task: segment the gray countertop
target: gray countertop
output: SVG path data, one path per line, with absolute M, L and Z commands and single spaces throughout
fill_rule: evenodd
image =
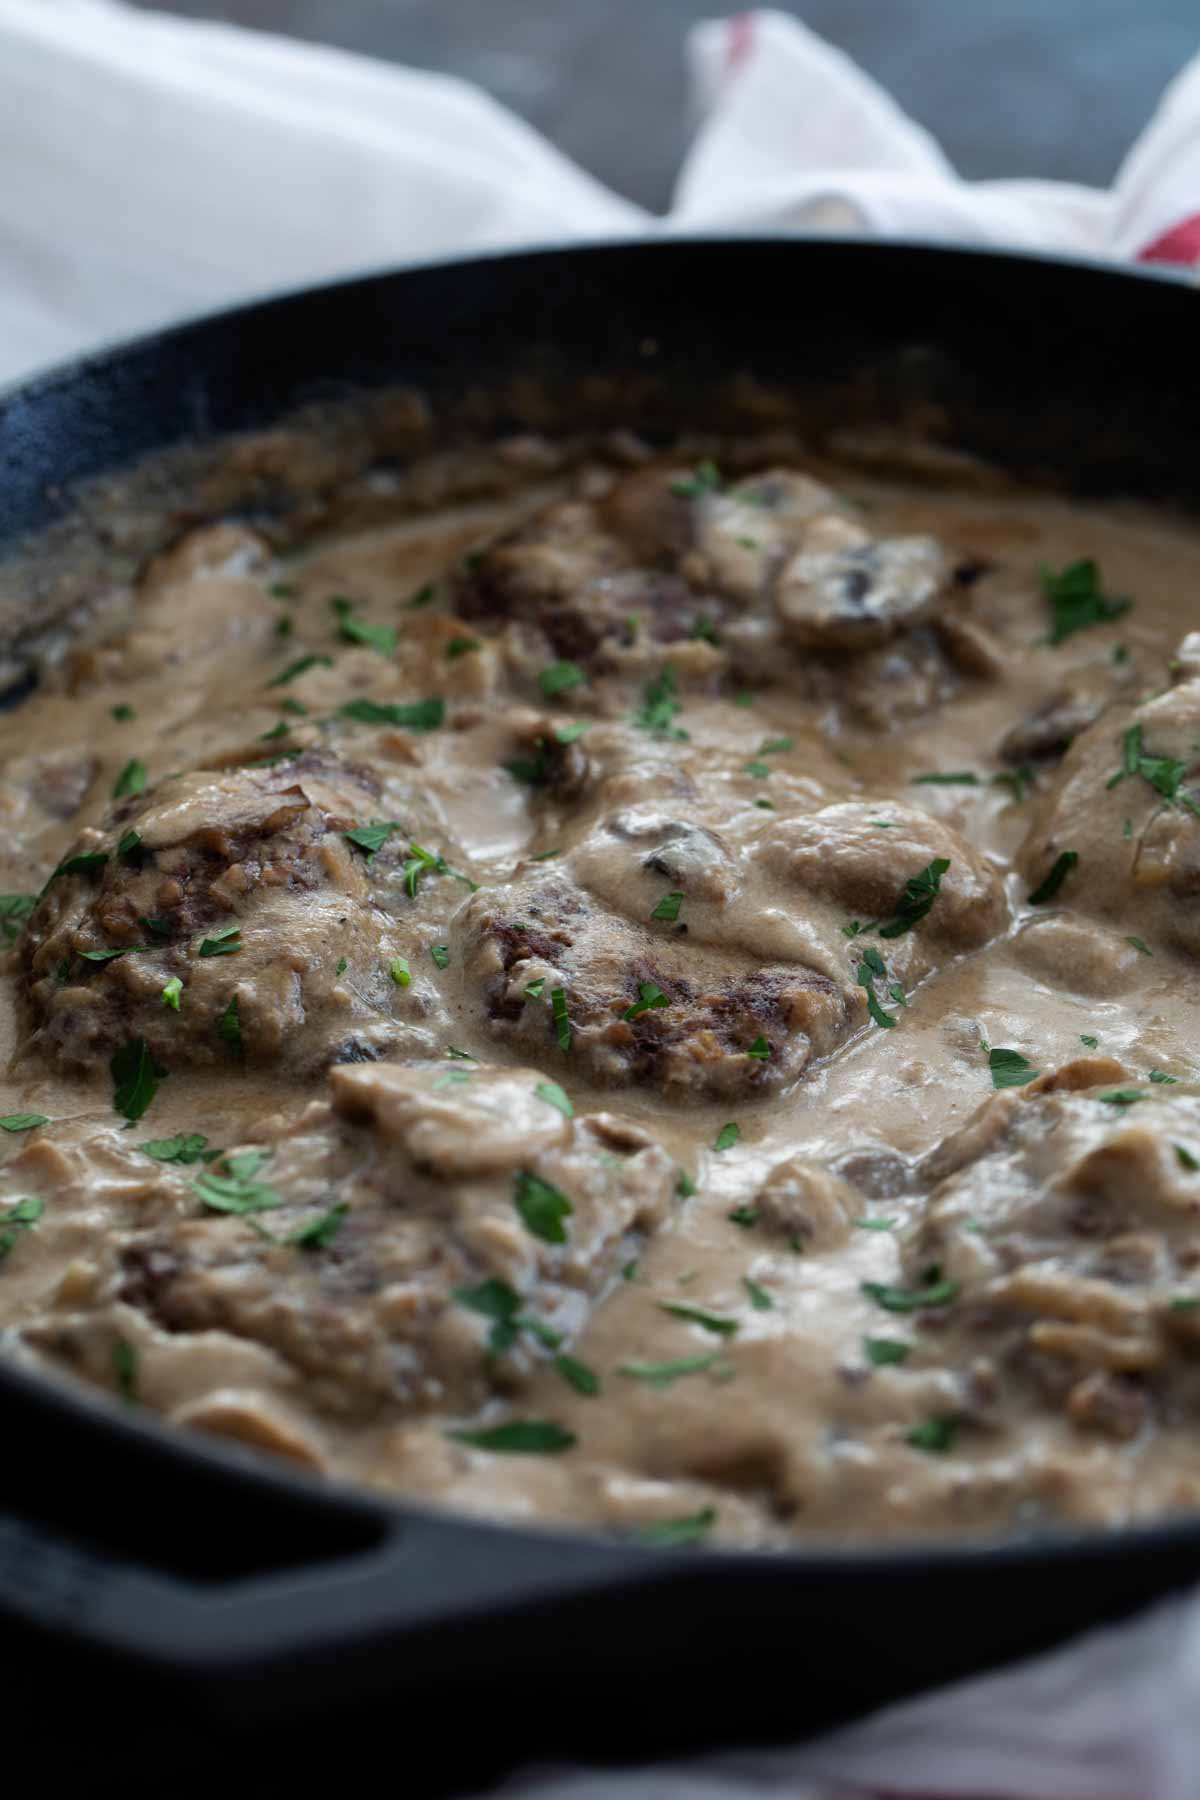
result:
M 938 138 L 966 176 L 1037 175 L 1106 185 L 1170 77 L 1200 45 L 1200 10 L 1187 0 L 999 0 L 810 0 L 804 7 L 783 7 L 851 54 Z M 683 38 L 690 23 L 739 9 L 731 0 L 565 0 L 159 0 L 166 10 L 277 31 L 470 78 L 525 117 L 569 155 L 624 194 L 656 209 L 664 207 L 688 134 Z

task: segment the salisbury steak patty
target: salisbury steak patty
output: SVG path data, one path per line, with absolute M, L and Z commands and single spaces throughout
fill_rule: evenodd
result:
M 170 1229 L 135 1237 L 124 1251 L 120 1297 L 172 1334 L 220 1331 L 266 1345 L 309 1383 L 308 1391 L 323 1409 L 359 1413 L 385 1407 L 471 1409 L 495 1391 L 510 1393 L 582 1327 L 592 1299 L 667 1215 L 678 1176 L 669 1158 L 640 1127 L 604 1114 L 570 1119 L 536 1072 L 443 1062 L 334 1069 L 331 1108 L 316 1104 L 281 1141 L 231 1156 L 197 1177 L 195 1214 Z
M 116 807 L 106 828 L 85 831 L 45 890 L 29 921 L 22 948 L 30 1044 L 64 1067 L 83 1069 L 138 1035 L 165 1066 L 229 1062 L 232 1036 L 241 1057 L 307 1070 L 345 1054 L 378 1055 L 401 1044 L 418 1053 L 434 1043 L 422 1019 L 430 1007 L 424 985 L 401 991 L 389 975 L 390 962 L 419 943 L 420 907 L 414 904 L 393 919 L 375 903 L 393 852 L 376 867 L 347 835 L 374 820 L 380 806 L 371 772 L 315 753 L 269 766 L 197 772 L 170 778 Z M 220 1027 L 234 1007 L 238 1033 Z

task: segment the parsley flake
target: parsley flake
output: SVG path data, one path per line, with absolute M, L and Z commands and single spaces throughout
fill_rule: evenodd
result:
M 737 1123 L 731 1121 L 722 1126 L 714 1142 L 714 1151 L 723 1152 L 734 1146 L 740 1138 L 740 1128 Z
M 535 1086 L 535 1095 L 556 1109 L 567 1119 L 574 1118 L 574 1108 L 570 1098 L 559 1083 L 551 1081 L 542 1081 Z
M 18 1133 L 28 1131 L 51 1122 L 50 1116 L 32 1112 L 26 1112 L 0 1116 L 0 1130 L 10 1133 Z
M 363 697 L 347 702 L 339 708 L 338 716 L 366 724 L 387 725 L 418 732 L 429 732 L 443 725 L 445 714 L 445 701 L 438 696 L 410 703 L 379 703 Z
M 899 1364 L 905 1361 L 910 1353 L 911 1345 L 902 1341 L 868 1336 L 864 1336 L 862 1342 L 864 1353 L 869 1363 L 874 1366 L 881 1367 Z
M 1044 905 L 1056 895 L 1068 874 L 1079 863 L 1079 854 L 1073 850 L 1064 850 L 1058 857 L 1043 880 L 1027 897 L 1028 905 Z
M 570 1050 L 572 1039 L 572 1028 L 568 1010 L 567 996 L 564 988 L 560 986 L 552 989 L 550 995 L 556 1040 L 561 1051 L 566 1052 Z
M 670 1302 L 658 1302 L 658 1309 L 668 1314 L 693 1324 L 715 1335 L 730 1336 L 736 1335 L 739 1329 L 739 1322 L 735 1319 L 726 1318 L 696 1307 Z
M 893 940 L 912 929 L 929 913 L 938 895 L 942 879 L 951 866 L 948 858 L 935 858 L 921 871 L 907 881 L 893 919 L 887 924 L 879 927 L 879 937 Z
M 994 1091 L 1023 1086 L 1034 1079 L 1039 1072 L 1023 1055 L 1014 1049 L 993 1046 L 989 1052 L 989 1065 Z
M 952 771 L 950 772 L 927 772 L 912 778 L 911 785 L 956 785 L 977 787 L 981 785 L 979 776 L 972 771 Z
M 128 1041 L 110 1060 L 110 1072 L 114 1086 L 114 1109 L 131 1122 L 141 1118 L 153 1101 L 160 1081 L 169 1072 L 157 1063 L 145 1039 L 139 1036 Z
M 450 960 L 450 952 L 448 946 L 438 944 L 430 946 L 430 955 L 436 966 L 443 970 L 449 966 Z
M 320 1250 L 326 1248 L 339 1232 L 349 1211 L 349 1203 L 339 1202 L 320 1215 L 287 1236 L 284 1240 L 286 1244 L 308 1250 Z
M 693 499 L 718 491 L 721 485 L 721 477 L 715 464 L 710 460 L 705 460 L 698 464 L 694 474 L 673 479 L 670 484 L 670 491 L 674 496 L 685 499 Z
M 199 949 L 199 957 L 206 958 L 237 953 L 243 948 L 240 937 L 240 927 L 235 924 L 223 928 L 201 942 Z
M 541 998 L 545 985 L 546 977 L 539 977 L 527 984 L 523 991 L 525 997 L 533 999 Z
M 24 1232 L 32 1228 L 41 1219 L 44 1209 L 44 1203 L 40 1197 L 30 1196 L 20 1198 L 6 1211 L 0 1213 L 0 1262 L 10 1253 Z
M 677 696 L 677 675 L 672 665 L 666 664 L 657 676 L 650 681 L 644 689 L 642 706 L 633 716 L 633 723 L 646 731 L 678 740 L 687 740 L 687 732 L 675 726 L 673 720 L 682 708 Z
M 119 775 L 112 791 L 112 799 L 117 799 L 136 795 L 142 792 L 146 785 L 148 772 L 145 764 L 137 759 L 131 759 L 126 764 Z
M 554 1367 L 557 1373 L 577 1392 L 586 1397 L 594 1397 L 601 1392 L 601 1383 L 599 1378 L 589 1366 L 568 1354 L 560 1353 L 554 1357 Z
M 930 1453 L 941 1454 L 951 1450 L 961 1422 L 953 1416 L 937 1415 L 919 1423 L 908 1432 L 906 1441 L 910 1446 Z
M 775 1304 L 773 1297 L 765 1288 L 747 1276 L 742 1278 L 752 1307 L 756 1310 L 761 1311 L 774 1310 Z
M 451 1430 L 446 1434 L 450 1439 L 473 1448 L 495 1453 L 526 1454 L 556 1454 L 570 1449 L 577 1441 L 576 1436 L 555 1423 L 547 1421 L 520 1420 L 489 1428 Z
M 269 689 L 287 684 L 316 666 L 332 666 L 333 659 L 328 655 L 310 654 L 301 657 L 292 662 L 266 684 Z
M 117 722 L 128 722 L 133 720 L 136 716 L 135 708 L 126 703 L 121 703 L 110 708 L 111 717 Z
M 136 1349 L 125 1338 L 117 1337 L 113 1343 L 112 1356 L 114 1377 L 118 1391 L 126 1404 L 137 1405 L 137 1391 L 138 1361 Z
M 139 847 L 142 841 L 140 833 L 134 829 L 130 829 L 120 839 L 118 845 L 118 854 L 124 857 L 132 855 Z
M 643 1381 L 656 1388 L 665 1389 L 681 1378 L 708 1370 L 718 1361 L 722 1353 L 718 1350 L 707 1354 L 661 1362 L 633 1361 L 618 1365 L 617 1372 L 627 1377 Z
M 1136 935 L 1128 935 L 1125 939 L 1133 948 L 1141 954 L 1148 956 L 1153 956 L 1153 952 L 1141 937 Z
M 587 682 L 586 672 L 576 663 L 571 661 L 557 661 L 542 669 L 538 675 L 538 681 L 544 695 L 548 698 L 571 690 Z
M 1149 1071 L 1149 1079 L 1151 1083 L 1163 1085 L 1178 1083 L 1179 1078 L 1159 1069 Z
M 243 1043 L 238 996 L 234 994 L 217 1023 L 218 1036 L 238 1054 L 242 1053 Z
M 365 852 L 370 862 L 400 826 L 399 821 L 374 821 L 366 825 L 343 833 L 344 838 L 353 846 Z M 428 858 L 431 863 L 436 859 Z
M 1043 563 L 1039 575 L 1042 591 L 1051 608 L 1051 627 L 1048 642 L 1057 647 L 1073 634 L 1083 629 L 1111 622 L 1131 610 L 1132 601 L 1124 597 L 1106 597 L 1101 590 L 1099 570 L 1094 560 L 1084 558 L 1056 573 Z
M 648 1011 L 667 1007 L 670 1003 L 667 997 L 655 983 L 638 982 L 638 1000 L 621 1015 L 623 1020 L 632 1021 Z
M 873 1282 L 860 1282 L 860 1291 L 886 1310 L 898 1313 L 907 1313 L 929 1307 L 940 1307 L 951 1303 L 958 1295 L 960 1283 L 950 1279 L 942 1280 L 939 1266 L 933 1264 L 925 1273 L 923 1286 L 915 1288 L 905 1288 L 895 1285 Z
M 146 1141 L 138 1146 L 142 1153 L 158 1161 L 186 1165 L 202 1160 L 208 1144 L 207 1136 L 196 1133 L 180 1133 L 168 1138 Z
M 769 1059 L 772 1053 L 770 1044 L 764 1035 L 760 1034 L 745 1053 L 748 1057 L 764 1062 Z
M 728 1220 L 743 1229 L 752 1229 L 758 1224 L 760 1217 L 759 1209 L 751 1206 L 740 1206 L 727 1213 Z
M 1100 1101 L 1122 1109 L 1130 1107 L 1144 1100 L 1149 1097 L 1140 1091 L 1132 1089 L 1116 1089 L 1097 1096 Z
M 673 891 L 661 898 L 649 916 L 652 920 L 670 922 L 675 922 L 678 918 L 680 909 L 684 896 L 681 891 Z
M 1185 1145 L 1176 1142 L 1173 1146 L 1177 1160 L 1182 1168 L 1189 1172 L 1195 1172 L 1200 1169 L 1200 1159 Z
M 574 1210 L 569 1198 L 550 1183 L 527 1171 L 522 1171 L 516 1176 L 515 1205 L 527 1229 L 535 1236 L 548 1243 L 561 1244 L 567 1242 L 567 1232 L 564 1221 Z
M 673 1547 L 694 1544 L 706 1538 L 717 1519 L 716 1508 L 709 1506 L 691 1515 L 651 1522 L 637 1528 L 633 1535 L 637 1542 L 647 1547 Z
M 24 922 L 36 903 L 36 896 L 21 894 L 0 895 L 0 939 L 7 943 L 15 942 L 19 935 Z
M 1089 1034 L 1080 1034 L 1079 1040 L 1082 1044 L 1091 1049 L 1097 1049 L 1099 1041 L 1096 1036 Z
M 389 971 L 391 979 L 396 985 L 402 988 L 406 988 L 411 985 L 412 978 L 411 973 L 407 960 L 401 955 L 392 960 Z

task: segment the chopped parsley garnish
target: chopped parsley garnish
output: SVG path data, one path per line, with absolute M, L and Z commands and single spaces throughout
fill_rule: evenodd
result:
M 227 1173 L 214 1173 L 211 1168 L 197 1176 L 192 1183 L 193 1190 L 210 1210 L 240 1216 L 278 1208 L 284 1202 L 275 1190 L 257 1179 L 258 1171 L 270 1158 L 271 1151 L 256 1148 L 224 1158 L 223 1166 Z
M 948 858 L 934 858 L 926 868 L 907 881 L 893 919 L 888 923 L 879 927 L 879 937 L 893 940 L 912 929 L 929 913 L 938 895 L 942 878 L 951 866 Z
M 1136 723 L 1124 733 L 1123 766 L 1106 782 L 1106 788 L 1110 790 L 1132 775 L 1140 775 L 1167 803 L 1180 804 L 1200 817 L 1200 806 L 1189 796 L 1180 794 L 1180 784 L 1188 773 L 1189 763 L 1175 758 L 1151 756 L 1145 753 L 1143 746 L 1143 727 Z
M 278 617 L 275 628 L 276 635 L 282 638 L 291 636 L 294 629 L 294 620 L 290 613 L 284 612 Z
M 758 754 L 762 756 L 770 754 L 786 752 L 792 750 L 794 746 L 792 738 L 785 736 L 775 738 L 765 739 L 760 748 Z
M 20 933 L 24 922 L 36 903 L 36 896 L 31 894 L 8 894 L 0 896 L 0 937 L 7 943 L 15 942 Z
M 681 891 L 673 891 L 661 898 L 649 916 L 652 920 L 670 922 L 675 922 L 678 918 L 680 909 L 684 896 Z
M 90 950 L 77 952 L 82 959 L 97 963 L 107 963 L 131 952 L 140 950 L 144 947 L 140 945 L 132 945 L 98 950 Z
M 160 1081 L 169 1072 L 157 1063 L 145 1039 L 139 1036 L 127 1042 L 112 1058 L 109 1065 L 114 1087 L 114 1109 L 128 1120 L 135 1121 L 142 1117 L 154 1099 Z
M 364 645 L 373 649 L 380 655 L 390 658 L 395 653 L 398 636 L 396 628 L 389 625 L 372 625 L 356 618 L 353 614 L 354 601 L 342 596 L 331 597 L 330 605 L 338 616 L 340 637 L 345 641 Z
M 936 1415 L 917 1424 L 907 1434 L 906 1441 L 910 1446 L 931 1453 L 939 1454 L 947 1452 L 952 1446 L 958 1431 L 960 1422 L 956 1417 L 945 1415 Z
M 706 615 L 701 614 L 696 617 L 689 632 L 689 638 L 693 641 L 702 641 L 707 642 L 714 647 L 719 647 L 721 641 L 714 621 Z
M 453 1290 L 453 1296 L 460 1304 L 492 1321 L 492 1327 L 489 1337 L 489 1349 L 492 1355 L 501 1355 L 511 1348 L 519 1334 L 517 1319 L 521 1306 L 521 1298 L 512 1287 L 498 1278 L 490 1277 L 473 1287 L 461 1287 Z
M 980 777 L 972 771 L 952 771 L 950 772 L 928 772 L 912 778 L 912 785 L 946 785 L 981 786 Z
M 722 1351 L 714 1351 L 707 1354 L 661 1362 L 633 1361 L 618 1365 L 617 1373 L 627 1377 L 643 1381 L 652 1386 L 665 1389 L 681 1378 L 708 1370 L 719 1360 Z
M 941 1278 L 940 1267 L 933 1265 L 926 1271 L 923 1286 L 911 1289 L 888 1284 L 873 1282 L 860 1282 L 860 1291 L 886 1310 L 898 1313 L 906 1313 L 929 1307 L 939 1307 L 949 1304 L 958 1294 L 960 1284 L 954 1280 Z
M 574 661 L 557 661 L 542 669 L 538 675 L 538 681 L 544 695 L 548 698 L 571 690 L 587 682 L 586 672 Z
M 129 829 L 118 842 L 118 854 L 126 857 L 132 855 L 139 847 L 142 841 L 140 833 L 135 829 Z
M 6 1211 L 0 1213 L 0 1262 L 10 1253 L 23 1233 L 34 1226 L 43 1214 L 44 1204 L 40 1196 L 21 1197 Z
M 772 771 L 768 765 L 760 761 L 750 761 L 743 766 L 743 773 L 755 779 L 768 779 Z
M 670 1302 L 657 1302 L 659 1310 L 693 1324 L 715 1335 L 730 1336 L 736 1335 L 739 1329 L 739 1322 L 735 1319 L 726 1318 L 696 1307 Z
M 112 1357 L 114 1377 L 118 1391 L 125 1402 L 130 1405 L 137 1404 L 138 1366 L 137 1352 L 134 1347 L 122 1337 L 117 1337 L 113 1342 Z
M 856 1227 L 876 1231 L 890 1231 L 895 1223 L 894 1218 L 882 1216 L 862 1216 L 854 1218 L 853 1223 Z
M 1179 1294 L 1171 1298 L 1168 1303 L 1169 1310 L 1175 1312 L 1191 1312 L 1200 1309 L 1200 1295 Z
M 1033 905 L 1045 904 L 1057 894 L 1069 872 L 1078 864 L 1079 856 L 1075 850 L 1064 850 L 1058 857 L 1043 880 L 1027 897 L 1028 904 Z
M 450 960 L 450 952 L 448 946 L 438 944 L 430 946 L 430 955 L 436 966 L 443 970 L 449 966 Z
M 566 1119 L 574 1118 L 574 1108 L 570 1098 L 559 1083 L 551 1081 L 542 1081 L 535 1086 L 535 1095 L 559 1111 Z
M 405 610 L 416 610 L 424 607 L 431 603 L 434 598 L 435 590 L 433 583 L 426 583 L 404 603 Z
M 515 1204 L 525 1226 L 533 1235 L 548 1243 L 561 1244 L 567 1242 L 567 1232 L 564 1220 L 573 1213 L 573 1205 L 569 1198 L 550 1183 L 527 1171 L 522 1171 L 516 1176 Z
M 886 976 L 886 968 L 878 952 L 871 947 L 863 951 L 863 958 L 856 972 L 856 981 L 864 991 L 869 1015 L 876 1026 L 886 1029 L 894 1028 L 896 1024 L 894 1016 L 887 1013 L 880 1003 L 874 991 L 874 981 Z
M 911 1345 L 902 1341 L 868 1336 L 864 1336 L 862 1342 L 864 1353 L 869 1363 L 874 1366 L 879 1367 L 899 1364 L 905 1361 L 910 1353 Z
M 755 798 L 754 804 L 756 808 L 767 810 L 776 810 L 774 802 L 767 798 Z
M 270 742 L 290 735 L 293 728 L 284 720 L 279 720 L 275 726 L 268 731 L 259 735 L 256 742 Z
M 1132 1089 L 1116 1089 L 1097 1096 L 1100 1101 L 1119 1108 L 1128 1108 L 1149 1097 L 1140 1091 Z
M 316 666 L 332 666 L 332 657 L 320 654 L 308 654 L 297 659 L 288 665 L 266 684 L 268 689 L 287 684 Z
M 297 596 L 299 589 L 294 583 L 283 581 L 271 584 L 268 590 L 272 597 L 283 599 L 291 599 Z
M 182 982 L 180 977 L 174 976 L 168 980 L 160 991 L 160 997 L 164 1005 L 178 1013 L 181 1009 Z
M 108 854 L 104 852 L 91 852 L 73 856 L 60 863 L 48 879 L 52 881 L 59 876 L 73 873 L 88 874 L 97 872 L 104 867 L 108 860 Z
M 757 1208 L 750 1206 L 740 1206 L 727 1213 L 728 1220 L 743 1229 L 751 1229 L 759 1223 L 760 1213 Z
M 1082 1044 L 1091 1049 L 1097 1048 L 1099 1041 L 1096 1036 L 1089 1034 L 1080 1034 L 1079 1040 Z
M 873 929 L 874 924 L 865 926 L 859 920 L 853 920 L 840 928 L 843 935 L 851 940 Z
M 682 707 L 677 697 L 677 675 L 672 665 L 666 664 L 657 676 L 650 681 L 644 689 L 642 706 L 633 716 L 633 723 L 644 730 L 678 740 L 686 740 L 688 734 L 672 723 Z
M 560 986 L 552 989 L 550 995 L 556 1040 L 560 1050 L 566 1052 L 570 1050 L 572 1039 L 572 1028 L 568 1010 L 567 996 L 564 988 Z
M 670 1003 L 667 997 L 655 983 L 638 982 L 639 999 L 620 1016 L 626 1021 L 632 1021 L 648 1011 L 667 1007 Z
M 322 1214 L 290 1234 L 283 1240 L 286 1244 L 310 1250 L 318 1250 L 326 1248 L 339 1232 L 349 1211 L 349 1203 L 339 1202 Z
M 236 953 L 243 948 L 240 938 L 240 926 L 231 925 L 223 928 L 201 942 L 199 949 L 200 958 L 208 958 Z
M 545 985 L 546 977 L 539 977 L 527 984 L 523 991 L 525 997 L 533 999 L 541 998 Z
M 1051 608 L 1051 627 L 1048 642 L 1056 647 L 1079 630 L 1111 622 L 1131 610 L 1132 601 L 1124 597 L 1107 597 L 1102 593 L 1098 567 L 1094 560 L 1084 559 L 1069 565 L 1057 573 L 1044 564 L 1040 567 L 1039 576 L 1043 593 Z
M 715 1139 L 713 1147 L 715 1152 L 723 1152 L 734 1146 L 740 1138 L 740 1128 L 737 1123 L 731 1121 L 722 1126 Z
M 367 825 L 342 833 L 346 840 L 353 846 L 364 851 L 370 861 L 400 827 L 399 821 L 373 821 Z M 430 856 L 429 861 L 432 866 L 436 860 Z
M 681 1199 L 691 1198 L 697 1193 L 698 1189 L 693 1179 L 681 1169 L 677 1171 L 676 1196 Z
M 135 709 L 127 703 L 121 703 L 110 708 L 111 717 L 117 722 L 130 722 L 136 717 Z
M 632 1283 L 637 1280 L 638 1263 L 638 1259 L 632 1259 L 622 1266 L 621 1273 L 622 1278 L 627 1282 Z
M 138 1146 L 142 1152 L 157 1161 L 187 1165 L 203 1160 L 208 1143 L 207 1137 L 197 1133 L 180 1133 L 168 1138 L 147 1141 Z
M 750 1058 L 764 1062 L 769 1059 L 772 1053 L 770 1044 L 764 1035 L 760 1034 L 744 1053 Z
M 419 881 L 428 874 L 446 875 L 465 884 L 472 892 L 477 891 L 477 885 L 468 877 L 450 866 L 440 853 L 432 853 L 416 843 L 410 843 L 403 869 L 405 891 L 409 898 L 416 899 Z
M 594 1397 L 600 1393 L 601 1387 L 600 1379 L 588 1365 L 566 1353 L 560 1353 L 554 1357 L 554 1368 L 561 1378 L 577 1392 L 587 1397 Z
M 50 1117 L 39 1113 L 27 1112 L 0 1116 L 0 1130 L 10 1133 L 18 1133 L 27 1131 L 51 1122 Z
M 136 795 L 143 791 L 146 785 L 148 772 L 145 764 L 137 759 L 131 759 L 123 768 L 112 790 L 112 799 L 117 799 Z
M 991 776 L 992 785 L 1006 786 L 1011 790 L 1013 804 L 1019 804 L 1023 802 L 1034 783 L 1033 771 L 1025 764 L 1014 770 L 1001 772 Z
M 1159 1069 L 1149 1071 L 1149 1081 L 1154 1084 L 1177 1084 L 1179 1078 Z
M 410 703 L 379 703 L 363 697 L 344 703 L 338 710 L 338 716 L 367 724 L 388 725 L 418 732 L 432 731 L 443 725 L 445 714 L 445 701 L 438 696 Z
M 585 721 L 578 721 L 555 727 L 552 735 L 555 741 L 562 745 L 567 746 L 577 741 L 591 729 L 590 724 Z M 557 854 L 556 851 L 548 854 Z
M 1153 952 L 1141 937 L 1136 935 L 1128 935 L 1125 939 L 1133 948 L 1141 954 L 1148 956 L 1153 956 Z
M 398 956 L 392 960 L 389 971 L 391 979 L 396 985 L 402 988 L 406 988 L 411 985 L 412 977 L 408 962 L 404 957 Z
M 715 464 L 710 460 L 703 460 L 697 467 L 693 475 L 673 479 L 670 484 L 670 492 L 678 498 L 693 499 L 718 491 L 721 485 L 721 477 Z
M 1185 1145 L 1176 1142 L 1173 1146 L 1177 1160 L 1182 1168 L 1189 1172 L 1195 1172 L 1200 1169 L 1200 1159 Z
M 446 1435 L 451 1439 L 477 1449 L 497 1453 L 536 1454 L 560 1453 L 571 1448 L 577 1441 L 576 1436 L 552 1421 L 514 1421 L 495 1427 L 471 1430 L 463 1429 L 449 1431 Z
M 243 1043 L 238 996 L 234 994 L 217 1023 L 218 1036 L 238 1054 L 242 1051 Z
M 347 958 L 344 956 L 340 956 L 335 966 L 335 975 L 339 977 L 344 974 L 348 966 Z
M 456 637 L 448 643 L 445 653 L 446 659 L 451 661 L 456 660 L 463 655 L 473 652 L 482 648 L 482 640 L 472 637 Z
M 172 925 L 168 920 L 146 916 L 139 916 L 138 922 L 146 932 L 152 936 L 164 939 L 169 938 L 172 933 Z
M 994 1047 L 989 1050 L 989 1065 L 994 1091 L 1023 1086 L 1035 1078 L 1039 1072 L 1022 1054 L 1012 1048 Z
M 673 1547 L 694 1544 L 706 1538 L 717 1519 L 716 1509 L 710 1505 L 694 1514 L 654 1522 L 638 1527 L 633 1535 L 638 1543 L 648 1547 Z
M 473 1055 L 453 1046 L 447 1046 L 446 1053 L 447 1058 L 451 1060 L 471 1061 L 473 1062 L 477 1060 Z
M 743 1280 L 752 1308 L 759 1311 L 774 1310 L 775 1304 L 773 1297 L 765 1288 L 747 1276 Z

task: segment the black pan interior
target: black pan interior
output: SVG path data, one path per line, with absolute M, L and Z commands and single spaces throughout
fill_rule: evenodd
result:
M 243 511 L 287 525 L 321 510 L 329 473 L 317 462 L 232 458 L 222 440 L 299 415 L 365 468 L 498 430 L 529 426 L 574 433 L 631 425 L 653 434 L 789 426 L 817 445 L 848 431 L 972 453 L 1016 474 L 1085 495 L 1139 496 L 1194 510 L 1200 495 L 1195 296 L 1177 279 L 1027 258 L 897 244 L 677 241 L 550 251 L 403 271 L 244 308 L 78 362 L 0 396 L 0 575 L 18 636 L 208 512 Z M 0 1511 L 0 1613 L 196 1683 L 216 1712 L 247 1718 L 384 1691 L 439 1719 L 447 1705 L 490 1708 L 533 1686 L 539 1696 L 540 1745 L 620 1751 L 750 1732 L 795 1733 L 944 1678 L 1008 1658 L 1129 1610 L 1200 1572 L 1200 1524 L 1031 1545 L 751 1558 L 675 1555 L 495 1529 L 344 1496 L 166 1433 L 0 1368 L 8 1450 Z M 383 399 L 399 388 L 420 393 L 423 409 Z

